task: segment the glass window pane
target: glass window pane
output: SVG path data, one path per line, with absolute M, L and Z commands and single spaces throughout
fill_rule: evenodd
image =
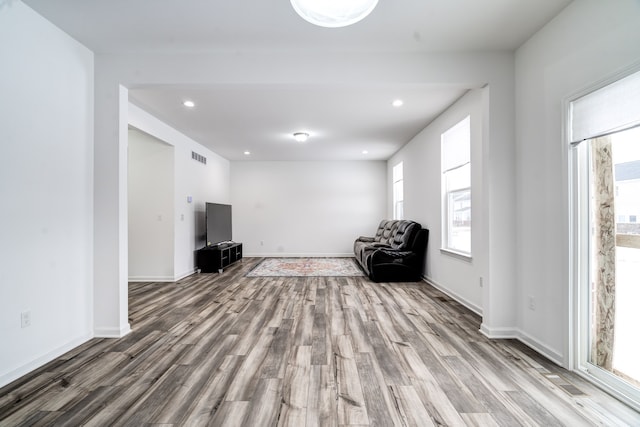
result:
M 448 248 L 465 253 L 471 253 L 471 192 L 468 187 L 467 189 L 449 192 L 447 196 L 449 217 L 448 218 Z
M 399 181 L 403 179 L 403 164 L 401 161 L 400 163 L 393 167 L 393 182 L 395 182 Z
M 393 201 L 394 219 L 402 219 L 403 217 L 402 207 L 403 195 L 403 163 L 401 162 L 393 167 Z
M 396 219 L 403 219 L 403 203 L 404 202 L 400 201 L 395 204 L 395 208 L 394 217 Z
M 453 250 L 471 255 L 471 179 L 470 148 L 471 144 L 470 129 L 470 116 L 467 117 L 441 135 L 442 161 L 441 165 L 443 176 L 442 186 L 444 205 L 443 209 L 444 247 Z

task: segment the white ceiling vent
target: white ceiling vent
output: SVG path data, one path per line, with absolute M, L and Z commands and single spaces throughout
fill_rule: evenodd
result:
M 207 161 L 206 157 L 193 151 L 192 152 L 192 159 L 193 159 L 201 163 L 206 165 Z

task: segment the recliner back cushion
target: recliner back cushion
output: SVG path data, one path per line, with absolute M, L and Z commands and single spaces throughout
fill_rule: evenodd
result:
M 411 240 L 415 232 L 420 228 L 419 224 L 413 221 L 405 220 L 382 220 L 379 225 L 375 235 L 374 240 L 377 243 L 384 244 L 396 249 L 402 250 L 406 248 L 411 244 Z
M 383 244 L 390 246 L 395 234 L 395 232 L 398 226 L 398 220 L 383 220 L 379 225 L 374 238 L 375 242 Z
M 411 221 L 400 221 L 397 227 L 390 245 L 393 249 L 404 250 L 408 248 L 411 244 L 415 234 L 420 228 L 419 224 Z

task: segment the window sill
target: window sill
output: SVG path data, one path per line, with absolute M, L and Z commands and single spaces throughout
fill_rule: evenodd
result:
M 443 254 L 447 255 L 460 259 L 464 261 L 471 262 L 472 258 L 471 254 L 457 251 L 450 249 L 444 248 L 440 248 L 440 252 Z

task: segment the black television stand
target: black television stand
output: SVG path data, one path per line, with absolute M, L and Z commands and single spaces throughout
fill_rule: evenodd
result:
M 242 259 L 242 243 L 225 243 L 218 245 L 210 246 L 197 250 L 196 259 L 197 268 L 203 273 L 209 273 L 217 271 L 218 273 L 222 273 L 224 268 L 225 268 L 233 263 Z

